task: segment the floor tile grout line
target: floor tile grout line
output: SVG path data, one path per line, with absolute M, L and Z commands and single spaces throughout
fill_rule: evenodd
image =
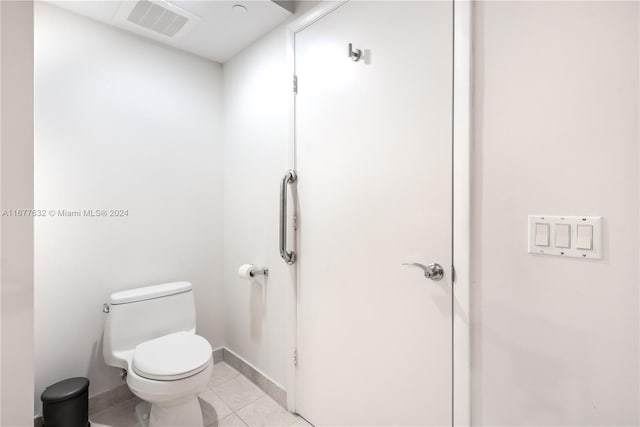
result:
M 214 421 L 208 426 L 205 427 L 210 427 L 214 426 L 215 423 L 219 424 L 219 422 L 229 417 L 234 416 L 235 416 L 240 419 L 245 426 L 248 426 L 247 422 L 235 411 L 232 408 L 232 412 L 228 414 L 221 418 Z
M 218 384 L 217 384 L 214 386 L 211 384 L 206 385 L 212 390 L 236 378 L 237 378 L 238 375 L 229 378 Z
M 237 410 L 233 408 L 212 388 L 214 387 L 209 386 L 210 390 L 220 399 L 235 413 L 239 410 L 244 408 L 250 404 L 266 396 L 270 397 L 267 393 L 246 377 L 243 374 L 236 370 L 239 374 L 216 386 L 216 388 L 240 376 L 249 381 L 253 386 L 257 388 L 261 395 L 255 399 L 238 408 Z M 240 416 L 239 414 L 236 415 Z
M 255 402 L 258 400 L 259 400 L 265 396 L 267 395 L 263 393 L 264 394 L 251 401 L 245 404 L 237 409 L 234 409 L 230 407 L 231 408 L 233 412 L 238 413 L 236 412 Z M 236 415 L 240 416 L 239 414 Z
M 207 386 L 211 391 L 214 391 L 214 388 L 217 388 L 221 386 L 238 377 L 238 375 L 232 377 L 227 379 L 220 383 L 215 385 L 215 386 L 209 383 Z M 239 375 L 241 375 L 240 373 Z
M 244 425 L 245 426 L 249 427 L 249 424 L 238 414 L 234 411 L 233 412 L 225 417 L 223 418 L 226 418 L 230 416 L 234 415 L 238 418 L 240 419 L 240 420 Z
M 120 402 L 114 405 L 111 405 L 99 411 L 89 414 L 89 418 L 96 417 L 96 414 L 97 415 L 109 410 L 113 410 L 113 408 L 121 406 L 124 406 L 134 400 L 141 400 L 136 396 L 134 396 L 130 398 Z
M 225 383 L 237 377 L 238 376 L 242 375 L 242 373 L 238 371 L 234 368 L 227 364 L 235 373 L 236 374 L 232 376 L 221 382 L 220 384 L 216 385 L 216 387 Z M 214 387 L 209 383 L 208 385 L 211 387 Z M 222 363 L 227 363 L 225 362 L 219 362 Z
M 227 418 L 235 415 L 236 417 L 240 418 L 241 422 L 245 425 L 244 426 L 248 427 L 248 424 L 237 414 L 232 409 L 232 412 L 221 418 L 214 421 L 206 427 L 215 427 L 216 424 L 220 425 L 219 424 L 219 422 Z
M 211 384 L 208 384 L 209 388 L 213 389 L 216 388 L 217 388 L 237 378 L 237 376 L 235 376 L 233 377 L 228 379 L 215 385 L 215 386 Z
M 239 419 L 247 426 L 249 426 L 249 421 L 244 419 L 241 414 L 236 411 L 234 411 L 234 412 Z M 255 400 L 255 401 L 248 404 L 238 409 L 238 411 L 244 408 L 245 408 L 252 403 L 253 403 L 261 398 Z
M 240 413 L 237 412 L 241 410 L 252 404 L 265 397 L 270 397 L 268 398 L 277 404 L 280 409 L 294 416 L 294 420 L 293 420 L 288 424 L 284 426 L 279 426 L 282 427 L 289 427 L 296 423 L 297 421 L 298 415 L 290 412 L 283 408 L 273 399 L 268 395 L 265 393 L 263 396 L 243 406 L 237 410 L 232 410 L 241 420 L 246 426 L 250 426 L 248 421 L 244 419 Z

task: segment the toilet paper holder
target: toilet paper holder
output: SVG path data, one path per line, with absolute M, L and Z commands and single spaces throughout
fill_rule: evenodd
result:
M 269 270 L 267 267 L 263 267 L 261 268 L 256 268 L 250 271 L 249 273 L 250 277 L 255 277 L 261 275 L 268 276 L 269 272 Z
M 245 279 L 253 279 L 259 276 L 263 276 L 268 277 L 269 271 L 268 267 L 258 267 L 252 264 L 244 264 L 239 267 L 238 272 L 238 277 Z

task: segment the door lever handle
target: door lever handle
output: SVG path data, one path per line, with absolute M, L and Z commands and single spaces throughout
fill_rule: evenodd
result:
M 412 266 L 417 267 L 422 269 L 425 277 L 432 280 L 437 281 L 441 280 L 444 276 L 444 269 L 440 264 L 436 263 L 432 263 L 426 266 L 423 264 L 413 262 L 415 263 L 403 263 L 402 266 Z

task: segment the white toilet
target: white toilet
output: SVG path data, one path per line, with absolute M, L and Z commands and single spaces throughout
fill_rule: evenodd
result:
M 195 333 L 195 305 L 191 283 L 185 282 L 174 282 L 124 291 L 112 294 L 105 310 L 107 313 L 103 341 L 103 354 L 106 365 L 127 369 L 127 384 L 133 393 L 151 404 L 149 427 L 202 427 L 204 423 L 197 395 L 205 390 L 211 376 L 213 367 L 212 348 L 208 341 Z

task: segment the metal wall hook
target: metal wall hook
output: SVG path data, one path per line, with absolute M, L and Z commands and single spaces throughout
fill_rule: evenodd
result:
M 359 49 L 353 49 L 352 47 L 352 43 L 349 43 L 348 48 L 349 52 L 348 53 L 349 58 L 350 58 L 355 62 L 359 61 L 361 59 L 362 55 L 362 51 Z

